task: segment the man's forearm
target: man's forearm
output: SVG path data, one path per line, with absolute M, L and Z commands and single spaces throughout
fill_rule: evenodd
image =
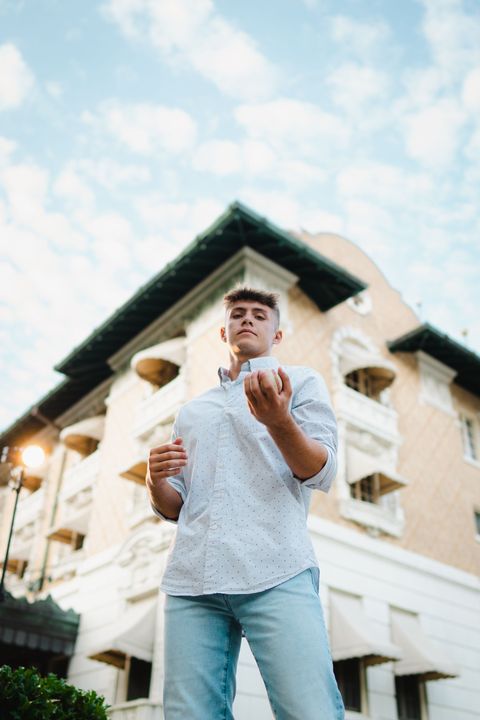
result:
M 154 483 L 147 474 L 146 483 L 152 505 L 163 515 L 167 518 L 173 520 L 177 520 L 183 503 L 183 501 L 179 493 L 170 485 L 166 479 L 158 480 Z
M 290 414 L 285 420 L 278 424 L 267 426 L 268 431 L 276 444 L 294 475 L 301 481 L 307 480 L 317 474 L 324 466 L 328 459 L 328 451 L 319 441 L 309 438 L 297 424 Z

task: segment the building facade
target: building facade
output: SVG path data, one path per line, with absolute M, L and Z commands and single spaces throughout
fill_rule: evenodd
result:
M 73 609 L 82 616 L 75 651 L 68 665 L 68 681 L 106 695 L 114 720 L 161 720 L 163 599 L 158 587 L 175 527 L 151 513 L 144 486 L 148 449 L 166 440 L 180 405 L 217 383 L 217 367 L 229 362 L 218 332 L 223 320 L 222 294 L 238 282 L 279 292 L 284 339 L 276 353 L 282 365 L 307 365 L 321 372 L 328 385 L 339 426 L 339 469 L 330 494 L 313 493 L 308 522 L 321 570 L 321 593 L 337 677 L 350 720 L 472 720 L 480 715 L 480 358 L 429 325 L 422 325 L 368 256 L 345 238 L 327 234 L 295 236 L 280 230 L 239 204 L 232 205 L 222 217 L 57 366 L 66 379 L 2 434 L 0 445 L 42 444 L 49 453 L 44 467 L 26 477 L 18 506 L 6 585 L 14 595 L 38 598 L 51 594 L 60 607 Z M 236 705 L 237 720 L 272 718 L 261 679 L 247 645 L 241 650 Z M 4 549 L 14 500 L 5 488 L 2 499 L 1 543 Z

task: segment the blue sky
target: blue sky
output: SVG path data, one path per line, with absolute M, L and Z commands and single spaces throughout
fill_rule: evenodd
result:
M 0 0 L 0 428 L 8 425 L 61 379 L 51 368 L 236 198 L 285 228 L 339 232 L 363 247 L 412 307 L 421 301 L 421 319 L 430 321 L 460 340 L 480 352 L 479 302 L 480 64 L 480 7 L 472 0 L 375 0 L 279 0 L 264 2 L 214 0 L 109 0 L 68 3 L 57 0 Z

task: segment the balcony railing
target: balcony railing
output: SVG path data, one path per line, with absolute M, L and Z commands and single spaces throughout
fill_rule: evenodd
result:
M 111 720 L 163 720 L 163 714 L 161 705 L 150 700 L 144 699 L 140 699 L 114 705 L 110 707 L 107 712 L 108 716 Z
M 100 461 L 100 451 L 98 450 L 93 453 L 82 460 L 67 471 L 63 478 L 62 487 L 60 497 L 61 501 L 66 501 L 81 492 L 93 486 L 99 471 Z
M 173 380 L 153 393 L 153 394 L 142 401 L 138 407 L 134 422 L 133 434 L 138 439 L 147 437 L 157 425 L 167 423 L 176 413 L 180 407 L 186 400 L 186 382 L 181 374 Z
M 22 496 L 21 494 L 17 509 L 15 521 L 15 529 L 18 530 L 38 517 L 42 509 L 45 497 L 44 489 L 42 487 L 34 493 Z
M 337 415 L 358 427 L 366 429 L 373 433 L 384 437 L 389 440 L 394 441 L 398 439 L 398 417 L 396 411 L 360 393 L 344 384 L 334 395 L 334 404 Z

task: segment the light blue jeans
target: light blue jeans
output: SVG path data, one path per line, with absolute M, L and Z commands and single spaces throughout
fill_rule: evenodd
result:
M 344 720 L 344 708 L 334 675 L 318 591 L 316 570 L 308 569 L 291 579 L 266 591 L 249 594 L 217 594 L 198 596 L 167 596 L 165 616 L 165 679 L 164 706 L 165 720 L 233 720 L 232 708 L 236 685 L 235 675 L 243 630 L 260 670 L 276 720 Z

